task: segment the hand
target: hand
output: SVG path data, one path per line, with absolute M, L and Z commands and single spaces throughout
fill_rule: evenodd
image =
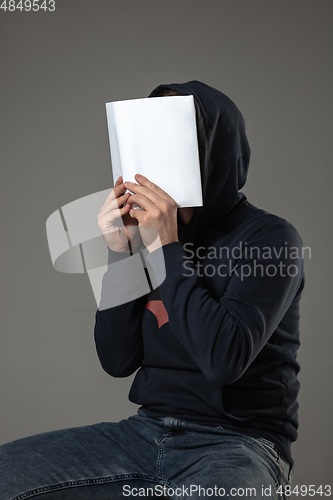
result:
M 131 208 L 129 214 L 133 219 L 137 221 L 142 240 L 145 245 L 150 252 L 159 247 L 178 240 L 177 221 L 177 204 L 174 199 L 170 196 L 158 186 L 142 175 L 136 173 L 135 178 L 139 184 L 128 182 L 124 183 L 125 187 L 135 194 L 129 197 L 127 201 L 129 205 L 137 204 L 144 210 Z
M 114 187 L 98 215 L 98 225 L 104 237 L 109 248 L 114 251 L 123 252 L 129 252 L 130 250 L 134 253 L 140 248 L 141 242 L 140 233 L 138 229 L 138 221 L 128 214 L 132 207 L 127 203 L 130 193 L 124 194 L 125 188 L 121 175 L 117 180 Z M 122 208 L 118 207 L 125 204 Z

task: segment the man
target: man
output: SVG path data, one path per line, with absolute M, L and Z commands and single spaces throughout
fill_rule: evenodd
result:
M 5 499 L 31 498 L 47 491 L 46 499 L 102 499 L 162 495 L 175 499 L 226 496 L 282 499 L 288 496 L 293 466 L 290 445 L 297 438 L 298 348 L 299 303 L 304 282 L 301 238 L 291 224 L 250 204 L 240 190 L 245 183 L 250 156 L 243 117 L 233 102 L 221 92 L 197 81 L 158 86 L 149 97 L 193 94 L 195 100 L 203 197 L 203 207 L 180 209 L 169 195 L 145 177 L 137 174 L 135 183 L 124 183 L 120 177 L 98 216 L 98 223 L 108 245 L 111 262 L 126 260 L 129 264 L 122 267 L 116 278 L 108 271 L 103 278 L 102 301 L 96 313 L 95 336 L 97 351 L 103 368 L 114 377 L 128 376 L 138 370 L 129 394 L 130 400 L 140 405 L 138 414 L 116 423 L 109 422 L 35 436 L 0 447 L 0 486 L 5 485 Z M 164 259 L 166 275 L 159 287 L 136 299 L 111 307 L 107 302 L 123 290 L 136 287 L 137 281 L 132 263 L 142 248 L 142 240 L 149 252 L 147 262 L 157 277 L 161 271 L 161 251 Z M 1 466 L 7 460 L 7 476 L 14 477 L 10 486 Z M 119 219 L 123 221 L 125 230 L 118 226 Z
M 130 223 L 129 215 L 138 222 L 139 227 L 156 229 L 161 239 L 147 245 L 151 255 L 147 259 L 157 274 L 160 263 L 158 248 L 162 246 L 166 270 L 166 279 L 158 289 L 130 304 L 97 312 L 95 334 L 98 353 L 104 369 L 113 376 L 128 376 L 139 368 L 130 392 L 130 400 L 140 405 L 139 415 L 146 415 L 147 422 L 172 418 L 188 432 L 202 424 L 207 434 L 212 429 L 214 447 L 202 455 L 194 453 L 195 437 L 187 444 L 192 451 L 178 449 L 183 469 L 177 463 L 177 454 L 164 448 L 161 463 L 166 463 L 165 470 L 177 485 L 189 485 L 189 480 L 207 478 L 206 485 L 215 484 L 229 488 L 255 486 L 259 496 L 258 482 L 276 491 L 280 482 L 291 480 L 293 462 L 289 446 L 297 437 L 297 395 L 298 389 L 296 352 L 299 345 L 298 326 L 299 302 L 304 283 L 301 240 L 293 226 L 286 221 L 251 205 L 239 191 L 245 182 L 250 158 L 250 149 L 246 138 L 244 120 L 233 102 L 220 92 L 198 81 L 157 87 L 149 97 L 193 94 L 195 99 L 204 206 L 180 210 L 168 195 L 140 174 L 136 176 L 137 183 L 123 183 L 118 179 L 115 189 L 116 200 L 110 201 L 102 209 L 99 223 L 106 239 L 115 237 L 103 224 L 114 217 L 119 204 L 124 204 L 120 211 L 124 221 Z M 219 436 L 213 435 L 216 427 L 231 439 L 219 447 Z M 112 277 L 105 276 L 104 295 L 112 289 Z M 271 457 L 264 467 L 259 452 L 264 451 Z M 177 465 L 168 470 L 168 452 Z M 135 202 L 145 210 L 131 208 Z M 276 467 L 274 474 L 270 469 L 272 462 Z M 200 456 L 200 468 L 195 464 Z

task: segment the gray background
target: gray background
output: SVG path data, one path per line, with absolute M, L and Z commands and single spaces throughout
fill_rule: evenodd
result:
M 100 368 L 93 341 L 94 314 L 96 306 L 87 275 L 60 274 L 53 269 L 46 239 L 45 222 L 49 215 L 64 204 L 112 186 L 110 159 L 105 110 L 105 101 L 145 97 L 158 84 L 198 79 L 218 88 L 234 100 L 245 117 L 252 155 L 248 181 L 244 192 L 253 204 L 286 218 L 300 231 L 304 245 L 312 248 L 312 258 L 305 261 L 307 282 L 302 301 L 301 324 L 299 438 L 292 448 L 295 464 L 294 484 L 329 484 L 331 480 L 332 448 L 331 354 L 332 348 L 331 309 L 331 220 L 332 140 L 331 136 L 332 74 L 332 2 L 323 0 L 206 0 L 158 1 L 56 0 L 56 12 L 0 12 L 1 62 L 1 308 L 0 392 L 1 443 L 35 433 L 107 420 L 115 421 L 134 413 L 137 407 L 126 400 L 131 379 L 112 379 Z

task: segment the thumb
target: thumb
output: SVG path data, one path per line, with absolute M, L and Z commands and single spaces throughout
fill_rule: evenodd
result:
M 139 209 L 130 208 L 132 209 L 129 211 L 129 215 L 133 218 L 137 220 L 138 222 L 142 221 L 142 212 L 144 212 L 143 210 Z

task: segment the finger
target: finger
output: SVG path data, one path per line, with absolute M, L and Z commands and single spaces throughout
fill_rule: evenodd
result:
M 149 189 L 168 201 L 170 204 L 175 203 L 176 203 L 174 199 L 172 197 L 156 184 L 151 181 L 146 177 L 141 174 L 137 174 L 136 173 L 135 178 L 139 184 L 149 188 Z
M 127 214 L 131 209 L 132 208 L 131 205 L 127 204 L 126 204 L 121 208 L 117 209 L 113 211 L 114 219 L 120 218 Z
M 160 196 L 149 188 L 144 186 L 139 185 L 135 183 L 129 182 L 125 182 L 125 187 L 136 195 L 140 194 L 144 196 L 155 205 L 159 206 L 162 201 L 165 203 L 169 201 L 164 197 Z
M 126 193 L 116 198 L 110 198 L 110 199 L 102 208 L 100 212 L 103 215 L 117 209 L 127 202 L 130 195 L 130 193 Z
M 137 220 L 140 225 L 140 220 L 141 222 L 143 221 L 142 217 L 144 216 L 144 212 L 143 211 L 139 209 L 135 209 L 131 208 L 129 212 L 129 214 L 132 218 Z
M 128 204 L 126 203 L 127 197 L 127 195 L 124 195 L 124 202 L 120 207 L 116 204 L 117 200 L 114 201 L 115 205 L 111 206 L 110 205 L 108 210 L 108 208 L 106 208 L 98 214 L 98 221 L 102 223 L 114 223 L 116 220 L 121 219 L 122 216 L 126 215 L 132 207 Z M 119 200 L 121 200 L 120 197 Z
M 114 186 L 113 191 L 115 195 L 115 197 L 117 197 L 117 193 L 118 194 L 121 187 L 123 183 L 122 177 L 120 176 L 119 176 Z M 125 186 L 124 189 L 125 191 Z
M 120 216 L 122 217 L 128 213 L 131 209 L 132 208 L 131 205 L 127 204 L 126 204 L 120 209 L 119 210 Z
M 123 180 L 122 176 L 119 176 L 115 183 L 114 187 L 123 183 Z
M 138 204 L 144 211 L 152 210 L 156 208 L 156 204 L 155 204 L 149 200 L 146 196 L 140 193 L 136 193 L 138 194 L 131 195 L 127 201 L 127 203 L 131 205 L 136 204 Z
M 113 190 L 112 189 L 104 204 L 101 208 L 101 210 L 102 210 L 107 207 L 107 206 L 121 195 L 126 189 L 123 182 L 122 182 L 118 184 L 117 183 L 119 179 L 118 179 Z
M 98 224 L 102 231 L 104 227 L 107 233 L 108 231 L 109 233 L 110 223 L 111 225 L 115 225 L 118 227 L 123 227 L 124 229 L 124 223 L 122 219 L 126 214 L 128 214 L 132 207 L 130 205 L 126 204 L 125 206 L 101 217 L 99 215 L 98 220 Z
M 120 208 L 127 203 L 128 199 L 131 195 L 131 194 L 127 192 L 114 200 L 111 202 L 110 203 L 109 208 L 110 206 L 110 211 L 117 209 L 118 207 Z

